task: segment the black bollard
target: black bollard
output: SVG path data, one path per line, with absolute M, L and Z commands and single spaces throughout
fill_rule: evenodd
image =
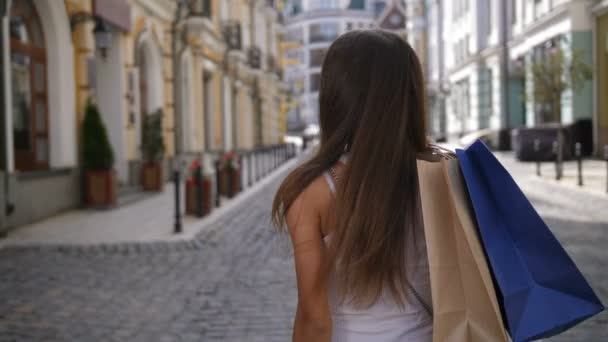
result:
M 534 149 L 536 156 L 536 161 L 537 159 L 536 166 L 536 175 L 540 177 L 541 175 L 541 165 L 540 146 L 540 139 L 535 139 L 534 142 Z
M 220 207 L 221 186 L 221 177 L 220 162 L 221 161 L 217 160 L 214 163 L 215 167 L 216 177 L 216 192 L 215 203 L 216 207 Z
M 251 187 L 253 183 L 252 180 L 252 167 L 253 153 L 254 152 L 250 151 L 248 153 L 248 166 L 248 186 Z
M 244 159 L 242 155 L 239 155 L 238 158 L 238 175 L 239 175 L 237 187 L 236 191 L 238 192 L 242 192 L 244 189 L 245 185 L 243 181 L 244 172 L 243 161 Z
M 196 200 L 196 209 L 197 217 L 200 217 L 199 218 L 204 216 L 203 209 L 203 197 L 202 174 L 202 168 L 199 164 L 195 171 L 195 178 Z
M 608 194 L 608 145 L 605 145 L 604 148 L 604 158 L 606 161 L 606 191 Z
M 181 207 L 180 200 L 181 199 L 180 192 L 180 172 L 177 170 L 175 170 L 173 176 L 174 183 L 175 189 L 175 214 L 174 233 L 177 234 L 182 233 L 181 211 Z
M 560 170 L 559 151 L 559 145 L 558 141 L 554 141 L 553 144 L 553 152 L 555 156 L 555 178 L 556 180 L 560 180 L 561 179 Z
M 578 179 L 578 186 L 583 186 L 583 180 L 582 159 L 582 147 L 581 143 L 577 142 L 575 145 L 575 155 L 577 159 Z
M 256 175 L 255 179 L 257 183 L 260 180 L 261 176 L 261 170 L 262 166 L 261 153 L 259 148 L 256 148 L 255 153 Z

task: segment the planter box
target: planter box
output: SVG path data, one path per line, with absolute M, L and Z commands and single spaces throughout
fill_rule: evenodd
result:
M 95 207 L 111 207 L 116 205 L 117 189 L 116 174 L 114 170 L 97 170 L 93 171 L 86 171 L 86 201 L 88 206 Z
M 162 167 L 161 163 L 158 162 L 154 163 L 147 163 L 142 166 L 142 184 L 143 190 L 149 191 L 162 192 L 164 184 L 163 177 Z
M 186 188 L 185 193 L 186 201 L 185 199 L 186 214 L 195 216 L 199 217 L 203 217 L 207 215 L 211 212 L 212 208 L 211 203 L 212 203 L 211 192 L 211 182 L 209 179 L 203 178 L 201 182 L 198 185 L 198 189 L 196 182 L 186 182 Z M 202 202 L 198 203 L 197 198 L 197 192 L 199 188 L 202 192 L 201 193 L 201 201 Z
M 220 173 L 220 193 L 225 196 L 232 198 L 241 191 L 241 179 L 240 168 L 224 168 Z

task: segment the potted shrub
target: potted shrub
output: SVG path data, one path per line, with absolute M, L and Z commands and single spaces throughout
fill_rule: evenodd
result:
M 211 182 L 209 178 L 203 175 L 201 166 L 199 160 L 195 160 L 191 165 L 189 169 L 190 171 L 190 175 L 186 182 L 186 189 L 185 193 L 186 199 L 186 214 L 201 217 L 208 215 L 212 211 L 211 186 Z M 200 172 L 200 180 L 197 182 L 197 172 Z
M 220 178 L 221 182 L 220 187 L 222 194 L 230 198 L 234 197 L 241 189 L 241 180 L 240 167 L 237 155 L 233 152 L 230 152 L 223 155 L 221 162 L 221 171 Z
M 143 121 L 142 144 L 142 151 L 144 162 L 142 169 L 142 186 L 145 191 L 162 191 L 164 185 L 162 167 L 161 163 L 165 149 L 163 138 L 162 125 L 162 110 L 159 109 L 154 113 L 145 116 Z
M 89 99 L 86 104 L 85 113 L 82 130 L 82 153 L 83 167 L 85 172 L 86 196 L 87 205 L 95 207 L 109 207 L 116 205 L 116 196 L 117 192 L 116 175 L 113 169 L 114 157 L 105 126 L 99 113 L 97 106 Z

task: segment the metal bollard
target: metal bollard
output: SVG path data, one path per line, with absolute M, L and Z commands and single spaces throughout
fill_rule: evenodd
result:
M 257 183 L 259 181 L 261 177 L 262 161 L 262 157 L 260 151 L 260 149 L 256 148 L 255 152 L 256 166 L 256 177 L 255 179 Z
M 196 200 L 196 209 L 197 217 L 202 217 L 204 216 L 203 209 L 203 203 L 202 205 L 203 197 L 202 172 L 202 168 L 200 165 L 196 167 L 195 174 L 195 178 Z
M 244 159 L 242 155 L 239 155 L 238 158 L 239 173 L 238 171 L 239 176 L 238 180 L 239 180 L 238 188 L 238 192 L 242 192 L 244 190 L 245 186 L 245 182 L 243 182 L 243 178 L 245 173 L 244 171 L 243 162 Z
M 181 207 L 180 198 L 181 200 L 180 191 L 180 171 L 175 169 L 173 176 L 175 191 L 175 214 L 174 233 L 177 234 L 182 233 L 181 211 Z
M 575 155 L 577 159 L 578 177 L 578 186 L 583 186 L 582 156 L 582 144 L 578 142 L 575 145 Z
M 537 159 L 536 166 L 536 174 L 539 178 L 541 175 L 541 169 L 540 150 L 540 139 L 535 139 L 534 142 L 534 150 L 536 154 L 536 161 Z
M 608 194 L 608 145 L 605 145 L 604 148 L 604 158 L 606 161 L 606 191 Z
M 558 155 L 559 153 L 559 143 L 556 141 L 554 141 L 552 145 L 555 158 L 555 178 L 556 180 L 560 180 L 559 159 Z
M 252 167 L 253 153 L 254 152 L 250 151 L 248 153 L 248 166 L 248 186 L 251 187 L 253 183 L 252 180 Z
M 215 203 L 216 207 L 220 207 L 221 186 L 221 178 L 220 161 L 216 159 L 214 163 L 216 175 L 216 192 Z

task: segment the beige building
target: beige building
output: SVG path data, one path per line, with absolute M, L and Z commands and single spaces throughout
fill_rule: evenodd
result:
M 78 206 L 82 199 L 79 146 L 81 124 L 87 99 L 92 98 L 97 104 L 107 129 L 115 158 L 115 168 L 121 189 L 138 192 L 142 162 L 141 143 L 143 118 L 160 110 L 163 114 L 163 135 L 166 149 L 164 166 L 166 178 L 177 160 L 184 162 L 207 155 L 206 171 L 211 172 L 211 160 L 224 152 L 250 149 L 282 142 L 281 108 L 286 92 L 281 82 L 278 61 L 280 24 L 277 11 L 264 0 L 189 0 L 181 2 L 172 0 L 3 0 L 8 6 L 2 21 L 4 83 L 6 91 L 2 119 L 1 204 L 14 208 L 9 215 L 0 215 L 0 230 L 39 220 L 58 212 Z

